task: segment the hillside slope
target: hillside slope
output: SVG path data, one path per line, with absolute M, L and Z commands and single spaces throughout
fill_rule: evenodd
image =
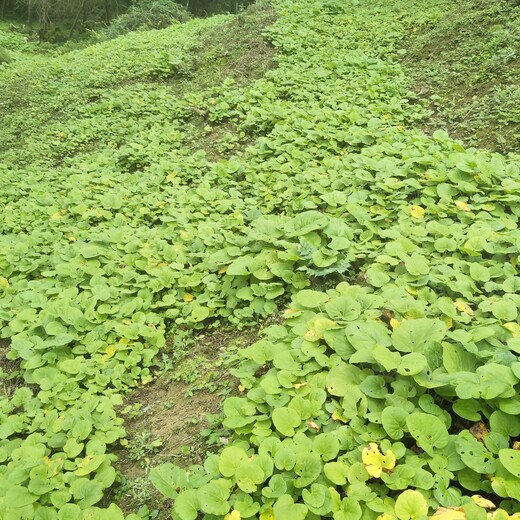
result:
M 441 518 L 518 518 L 520 407 L 518 231 L 520 166 L 514 158 L 465 147 L 440 130 L 429 136 L 416 128 L 425 111 L 410 102 L 409 81 L 398 62 L 398 50 L 411 28 L 439 19 L 449 2 L 275 0 L 276 22 L 265 32 L 277 52 L 273 69 L 268 44 L 261 44 L 266 59 L 255 65 L 237 55 L 236 62 L 262 77 L 252 82 L 224 79 L 226 59 L 213 70 L 217 84 L 200 77 L 216 57 L 197 58 L 206 31 L 218 31 L 229 18 L 201 20 L 158 32 L 136 34 L 61 57 L 11 65 L 0 70 L 0 86 L 10 93 L 2 118 L 0 270 L 2 337 L 10 341 L 6 359 L 19 364 L 24 383 L 0 400 L 0 516 L 7 518 L 124 518 L 119 506 L 95 507 L 116 478 L 113 450 L 124 443 L 125 431 L 115 409 L 128 389 L 151 382 L 153 363 L 169 332 L 233 323 L 237 328 L 272 315 L 284 319 L 267 329 L 262 340 L 238 352 L 233 373 L 241 379 L 240 394 L 225 400 L 223 425 L 234 433 L 222 453 L 186 470 L 167 464 L 154 468 L 149 477 L 165 496 L 174 500 L 173 519 L 223 518 L 371 520 Z M 504 510 L 487 514 L 488 504 L 478 493 Z

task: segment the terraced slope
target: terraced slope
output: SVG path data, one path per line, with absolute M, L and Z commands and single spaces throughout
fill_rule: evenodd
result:
M 410 28 L 440 17 L 446 2 L 274 1 L 278 20 L 267 32 L 277 51 L 276 68 L 248 86 L 229 79 L 208 89 L 191 79 L 193 50 L 205 30 L 214 29 L 226 19 L 216 18 L 145 35 L 138 34 L 49 61 L 7 67 L 0 72 L 0 83 L 12 90 L 26 83 L 27 93 L 14 100 L 2 123 L 5 146 L 0 171 L 5 187 L 0 255 L 2 336 L 9 339 L 8 359 L 19 363 L 25 384 L 2 399 L 0 512 L 7 518 L 123 518 L 119 506 L 95 507 L 115 479 L 112 450 L 125 436 L 114 408 L 128 388 L 150 382 L 152 365 L 168 331 L 220 323 L 247 324 L 285 309 L 283 322 L 266 330 L 264 339 L 238 353 L 241 394 L 224 401 L 224 425 L 236 433 L 221 455 L 210 455 L 204 465 L 183 470 L 168 464 L 155 468 L 150 477 L 160 491 L 174 500 L 173 518 L 347 519 L 518 518 L 520 465 L 517 444 L 520 406 L 518 232 L 520 164 L 495 153 L 466 148 L 441 131 L 428 136 L 414 128 L 421 109 L 409 103 L 408 81 L 397 61 L 397 49 Z

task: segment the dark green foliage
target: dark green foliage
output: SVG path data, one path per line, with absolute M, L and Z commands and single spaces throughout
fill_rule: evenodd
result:
M 136 30 L 162 29 L 175 22 L 186 22 L 190 17 L 189 12 L 183 7 L 173 0 L 142 0 L 131 5 L 125 13 L 114 19 L 103 33 L 108 37 L 111 38 Z

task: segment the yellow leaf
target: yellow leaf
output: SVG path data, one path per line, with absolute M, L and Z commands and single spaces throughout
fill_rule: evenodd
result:
M 386 455 L 383 455 L 380 451 L 378 445 L 375 443 L 370 443 L 368 447 L 364 448 L 362 452 L 362 460 L 368 473 L 373 477 L 378 478 L 380 477 L 383 470 L 391 470 L 395 468 L 396 462 L 396 458 L 391 450 L 387 450 Z
M 496 509 L 496 505 L 494 503 L 487 499 L 479 495 L 473 495 L 471 498 L 478 506 L 487 509 Z
M 435 511 L 434 515 L 429 518 L 432 520 L 466 520 L 466 516 L 464 512 L 458 509 L 440 507 Z
M 458 300 L 454 302 L 454 306 L 456 307 L 459 312 L 463 312 L 471 316 L 475 314 L 471 307 L 465 302 L 463 302 Z
M 233 511 L 225 515 L 224 520 L 241 520 L 241 515 L 239 511 L 237 510 L 233 510 Z
M 425 209 L 420 206 L 414 205 L 413 204 L 410 208 L 410 213 L 413 218 L 420 219 L 424 219 Z
M 9 283 L 7 279 L 3 277 L 0 277 L 0 287 L 4 288 L 4 289 L 9 287 Z
M 70 236 L 68 239 L 69 243 L 74 243 L 76 242 L 76 238 L 74 236 Z
M 62 215 L 61 212 L 57 212 L 53 214 L 50 218 L 52 220 L 57 220 L 61 219 Z
M 400 325 L 399 319 L 398 321 L 396 318 L 391 318 L 390 321 L 390 325 L 393 331 L 394 330 Z
M 239 386 L 238 384 L 238 388 L 239 392 L 243 393 L 245 390 L 245 386 L 240 384 Z
M 189 302 L 193 301 L 194 297 L 193 295 L 189 293 L 185 293 L 182 298 L 184 302 Z
M 514 322 L 508 322 L 510 323 L 506 323 L 502 324 L 502 326 L 509 330 L 512 333 L 513 337 L 520 337 L 520 326 L 518 323 Z M 0 281 L 1 283 L 1 278 Z
M 293 384 L 293 388 L 298 389 L 299 389 L 306 386 L 308 383 L 306 382 L 304 383 L 299 383 Z
M 115 345 L 111 344 L 113 345 L 108 345 L 106 349 L 106 357 L 109 358 L 113 357 L 114 356 L 116 352 L 116 348 Z
M 228 266 L 223 266 L 225 267 L 220 268 L 218 272 L 220 274 L 225 274 L 227 272 Z
M 267 509 L 267 510 L 260 514 L 260 516 L 259 520 L 276 520 L 274 513 L 272 508 L 271 507 Z
M 468 212 L 472 210 L 470 208 L 469 206 L 466 202 L 462 201 L 456 201 L 455 204 L 458 209 L 462 211 Z
M 336 410 L 331 415 L 332 420 L 336 421 L 340 421 L 344 423 L 347 423 L 348 421 L 341 413 L 340 411 Z

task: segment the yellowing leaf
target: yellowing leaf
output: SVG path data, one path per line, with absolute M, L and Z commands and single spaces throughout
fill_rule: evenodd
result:
M 383 455 L 380 451 L 378 445 L 375 443 L 370 443 L 368 447 L 364 448 L 362 452 L 362 460 L 368 473 L 373 477 L 378 478 L 380 477 L 383 470 L 389 471 L 394 469 L 396 464 L 396 458 L 391 450 L 387 450 L 386 455 Z
M 293 388 L 298 389 L 299 389 L 306 386 L 308 383 L 306 382 L 304 383 L 299 383 L 293 384 Z
M 335 410 L 332 414 L 331 416 L 332 420 L 336 421 L 340 421 L 344 423 L 347 423 L 348 421 L 341 413 L 339 410 Z
M 260 514 L 260 516 L 259 520 L 276 520 L 273 509 L 271 508 L 267 509 L 267 510 Z
M 184 302 L 189 302 L 193 301 L 194 297 L 193 295 L 189 293 L 185 293 L 182 298 Z
M 496 505 L 494 503 L 487 499 L 479 495 L 473 495 L 471 498 L 478 506 L 487 509 L 496 509 Z
M 229 513 L 225 515 L 224 520 L 241 520 L 241 515 L 239 511 L 238 510 L 234 510 Z
M 61 219 L 62 215 L 62 213 L 61 212 L 57 212 L 53 214 L 50 218 L 52 220 L 57 220 Z
M 109 358 L 113 357 L 114 356 L 116 352 L 116 348 L 115 345 L 111 344 L 113 345 L 108 345 L 106 349 L 106 357 Z
M 73 236 L 72 236 L 68 237 L 69 244 L 70 243 L 74 243 L 78 240 Z
M 396 318 L 391 318 L 390 321 L 390 325 L 393 331 L 394 330 L 400 325 L 399 319 L 398 321 Z
M 459 312 L 462 312 L 471 316 L 475 314 L 471 307 L 465 302 L 459 301 L 459 300 L 454 302 L 454 306 L 456 307 Z
M 0 277 L 0 287 L 4 288 L 4 289 L 9 287 L 9 283 L 7 279 L 3 277 Z
M 337 323 L 325 317 L 318 316 L 308 325 L 309 329 L 307 333 L 303 336 L 310 341 L 315 341 L 324 337 L 325 330 L 326 331 L 337 327 Z
M 520 326 L 518 323 L 514 322 L 508 322 L 510 323 L 506 323 L 502 324 L 502 326 L 509 330 L 512 333 L 513 337 L 520 337 Z M 1 278 L 0 281 L 1 283 Z
M 225 274 L 227 272 L 228 266 L 223 266 L 225 267 L 220 268 L 218 272 L 220 274 Z
M 468 212 L 472 210 L 470 208 L 469 206 L 466 202 L 462 201 L 456 201 L 455 204 L 458 209 L 462 211 Z
M 466 520 L 466 516 L 464 512 L 459 509 L 448 508 L 440 507 L 435 511 L 434 515 L 429 518 L 432 520 Z
M 238 384 L 238 388 L 239 392 L 243 393 L 245 390 L 245 386 L 240 384 L 239 386 Z
M 420 206 L 414 205 L 413 204 L 410 208 L 410 213 L 413 218 L 418 219 L 424 219 L 425 209 Z

